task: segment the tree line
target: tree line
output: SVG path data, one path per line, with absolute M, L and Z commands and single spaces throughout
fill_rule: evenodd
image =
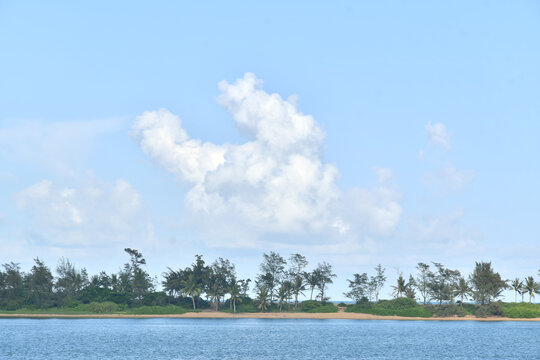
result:
M 161 282 L 146 271 L 146 260 L 137 249 L 125 248 L 128 260 L 117 273 L 108 274 L 104 271 L 91 276 L 84 268 L 78 269 L 67 259 L 61 258 L 54 272 L 39 258 L 34 259 L 34 264 L 28 272 L 23 272 L 19 264 L 12 262 L 4 264 L 0 270 L 0 309 L 14 310 L 24 307 L 46 308 L 71 306 L 75 304 L 108 301 L 133 307 L 144 305 L 165 305 L 172 304 L 194 309 L 209 308 L 236 312 L 239 305 L 249 305 L 258 311 L 297 309 L 302 297 L 323 304 L 329 300 L 328 289 L 336 275 L 331 264 L 324 261 L 308 270 L 309 263 L 306 257 L 298 253 L 290 255 L 287 259 L 275 252 L 264 253 L 259 272 L 253 279 L 237 277 L 235 265 L 227 259 L 219 258 L 210 263 L 206 262 L 202 255 L 196 255 L 193 263 L 188 267 L 176 269 L 169 268 L 163 273 Z M 515 290 L 515 301 L 528 295 L 529 303 L 540 290 L 540 284 L 531 276 L 524 279 L 503 280 L 499 273 L 495 272 L 490 262 L 476 262 L 473 272 L 465 278 L 458 270 L 450 269 L 439 263 L 418 263 L 416 267 L 417 273 L 406 278 L 400 272 L 395 284 L 391 286 L 394 298 L 409 298 L 422 303 L 434 302 L 438 304 L 461 304 L 468 299 L 482 305 L 488 304 L 500 298 L 505 289 Z M 387 279 L 384 268 L 379 263 L 370 277 L 367 273 L 354 273 L 352 279 L 347 279 L 349 287 L 344 296 L 357 302 L 377 302 Z
M 528 295 L 530 304 L 536 293 L 540 295 L 540 283 L 535 281 L 533 276 L 529 276 L 522 280 L 518 278 L 512 280 L 503 280 L 498 272 L 495 272 L 490 262 L 476 262 L 472 273 L 466 277 L 462 276 L 459 270 L 449 269 L 440 263 L 434 262 L 430 265 L 421 262 L 416 265 L 417 274 L 415 278 L 412 274 L 406 279 L 400 271 L 395 285 L 392 285 L 394 298 L 403 298 L 418 299 L 424 304 L 433 301 L 440 305 L 457 303 L 461 305 L 467 300 L 472 300 L 479 305 L 486 305 L 498 300 L 502 295 L 503 291 L 509 289 L 515 290 L 515 303 L 519 294 L 523 303 L 525 295 Z M 381 288 L 386 278 L 384 274 L 385 270 L 379 265 L 375 270 L 375 275 L 370 277 L 365 273 L 353 275 L 353 279 L 348 281 L 350 290 L 343 295 L 354 300 L 358 303 L 372 301 L 373 297 L 378 301 L 378 284 Z
M 224 305 L 236 313 L 238 303 L 248 302 L 261 311 L 266 311 L 271 307 L 278 307 L 281 311 L 285 305 L 289 308 L 298 306 L 300 297 L 309 293 L 310 300 L 315 298 L 323 302 L 328 301 L 327 291 L 335 276 L 331 265 L 326 262 L 319 263 L 313 270 L 307 271 L 308 262 L 305 256 L 298 254 L 292 254 L 288 261 L 276 252 L 264 253 L 259 273 L 254 280 L 238 278 L 234 264 L 221 257 L 209 264 L 205 262 L 202 255 L 196 255 L 194 263 L 185 268 L 176 270 L 169 268 L 163 273 L 162 290 L 157 290 L 158 280 L 145 270 L 146 260 L 137 249 L 124 249 L 129 258 L 118 273 L 108 274 L 104 271 L 90 276 L 85 268 L 78 269 L 67 259 L 61 258 L 55 270 L 56 276 L 40 258 L 34 259 L 34 264 L 29 272 L 23 272 L 19 264 L 12 262 L 3 264 L 0 273 L 0 309 L 14 310 L 24 307 L 43 308 L 69 306 L 80 303 L 101 302 L 108 301 L 129 306 L 174 304 L 195 309 L 211 307 L 219 311 Z M 249 297 L 250 286 L 255 294 L 254 300 Z

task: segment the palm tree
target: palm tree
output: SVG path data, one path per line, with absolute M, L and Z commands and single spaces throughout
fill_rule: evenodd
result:
M 306 282 L 309 285 L 311 293 L 310 294 L 310 300 L 312 300 L 313 296 L 313 292 L 314 290 L 318 285 L 320 281 L 320 275 L 316 268 L 314 271 L 310 272 L 305 272 L 304 275 Z
M 181 281 L 182 286 L 181 293 L 182 295 L 186 295 L 191 297 L 193 306 L 193 310 L 196 310 L 195 297 L 199 297 L 202 292 L 202 290 L 198 285 L 196 279 L 195 279 L 193 274 L 189 274 L 187 279 Z
M 206 293 L 210 299 L 210 301 L 214 302 L 216 307 L 216 311 L 219 311 L 220 299 L 222 292 L 219 286 L 215 281 L 214 283 L 207 287 Z
M 515 278 L 514 281 L 512 281 L 510 285 L 513 290 L 514 288 L 515 294 L 515 301 L 517 304 L 517 294 L 519 293 L 521 294 L 524 287 L 523 280 L 522 282 L 519 278 Z
M 470 295 L 472 290 L 468 282 L 465 278 L 461 277 L 456 285 L 454 292 L 454 296 L 459 296 L 460 298 L 460 306 L 464 305 L 463 304 L 464 299 L 466 299 L 468 295 Z
M 287 302 L 288 297 L 289 298 L 292 285 L 290 281 L 284 281 L 281 285 L 278 291 L 279 307 L 279 311 L 283 310 L 282 309 L 283 302 Z
M 265 312 L 268 308 L 268 290 L 266 287 L 263 287 L 259 288 L 256 301 L 257 301 L 257 307 L 261 312 Z
M 240 297 L 241 293 L 241 288 L 239 284 L 236 280 L 237 279 L 233 279 L 227 291 L 230 295 L 231 305 L 233 309 L 233 312 L 236 312 L 236 301 L 241 302 L 242 298 Z
M 180 294 L 182 289 L 181 283 L 183 278 L 181 271 L 175 271 L 168 267 L 168 271 L 162 274 L 166 280 L 162 281 L 163 288 L 171 297 L 175 294 Z M 116 284 L 119 282 L 116 274 L 113 274 L 110 281 Z M 114 275 L 114 279 L 112 278 Z
M 529 294 L 529 302 L 530 304 L 533 297 L 534 299 L 534 293 L 539 293 L 540 291 L 540 285 L 534 281 L 534 280 L 533 276 L 530 276 L 526 278 L 526 282 L 524 288 L 525 288 L 525 292 Z
M 399 276 L 397 280 L 396 286 L 392 286 L 393 290 L 394 288 L 393 294 L 395 298 L 397 298 L 401 297 L 403 293 L 405 293 L 407 289 L 407 285 L 406 282 L 401 273 L 399 273 Z
M 292 284 L 292 293 L 294 294 L 295 300 L 295 308 L 297 307 L 298 303 L 298 298 L 299 294 L 304 295 L 303 291 L 307 289 L 305 285 L 304 280 L 301 276 L 296 276 Z

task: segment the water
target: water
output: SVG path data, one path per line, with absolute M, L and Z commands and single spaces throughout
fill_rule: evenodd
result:
M 387 359 L 540 359 L 540 322 L 406 321 L 272 319 L 271 319 L 0 319 L 0 359 L 366 359 L 370 358 Z

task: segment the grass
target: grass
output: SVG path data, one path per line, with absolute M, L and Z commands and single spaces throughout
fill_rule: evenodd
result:
M 502 306 L 505 316 L 512 318 L 533 318 L 540 317 L 540 304 L 520 303 L 503 303 Z

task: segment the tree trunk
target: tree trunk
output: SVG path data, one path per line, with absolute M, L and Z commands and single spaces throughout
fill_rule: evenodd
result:
M 236 312 L 236 308 L 235 299 L 233 301 L 233 312 L 235 313 Z
M 313 293 L 314 289 L 314 287 L 312 287 L 311 290 L 310 300 L 312 300 Z
M 194 296 L 192 296 L 193 310 L 195 311 L 196 310 Z

